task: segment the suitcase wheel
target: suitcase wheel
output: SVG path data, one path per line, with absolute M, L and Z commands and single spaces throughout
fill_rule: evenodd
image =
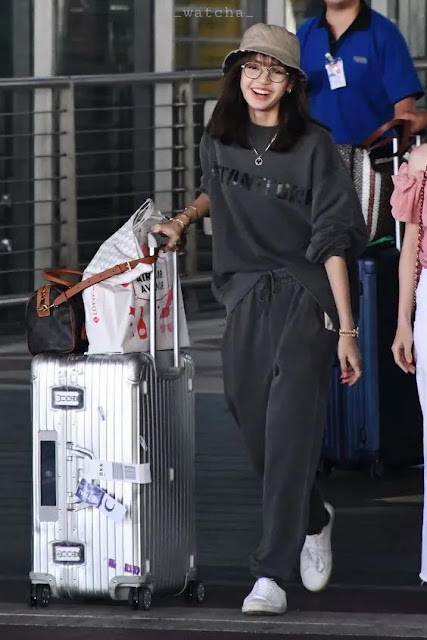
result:
M 146 587 L 142 587 L 140 590 L 140 605 L 141 609 L 145 610 L 149 610 L 151 606 L 152 602 L 152 595 L 150 589 Z
M 199 581 L 190 581 L 187 587 L 185 594 L 186 601 L 189 603 L 202 604 L 204 603 L 206 594 L 205 589 L 203 582 Z
M 51 596 L 51 590 L 49 585 L 41 584 L 31 584 L 30 605 L 34 607 L 38 606 L 43 608 L 48 606 L 50 602 Z
M 135 610 L 139 608 L 145 610 L 149 610 L 151 606 L 152 602 L 152 597 L 150 589 L 146 587 L 139 588 L 131 588 L 129 592 L 128 601 L 130 607 Z

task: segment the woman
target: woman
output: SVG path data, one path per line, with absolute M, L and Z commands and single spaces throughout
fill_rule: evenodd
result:
M 427 461 L 427 443 L 426 428 L 427 406 L 427 236 L 424 229 L 427 224 L 427 204 L 424 193 L 427 179 L 427 145 L 423 144 L 412 152 L 408 162 L 401 165 L 398 175 L 393 177 L 395 188 L 391 199 L 393 216 L 398 220 L 405 223 L 405 230 L 399 264 L 399 300 L 397 329 L 392 348 L 395 363 L 407 374 L 416 374 L 418 390 L 424 421 L 424 460 Z M 422 539 L 422 555 L 420 577 L 423 582 L 427 582 L 427 502 L 424 497 L 424 509 Z M 412 315 L 415 295 L 416 297 L 416 308 L 414 330 L 412 330 Z M 424 468 L 424 485 L 427 485 L 427 467 L 425 463 Z M 414 363 L 413 346 L 415 346 L 416 368 Z
M 332 568 L 330 540 L 334 509 L 325 503 L 315 483 L 327 402 L 330 370 L 337 344 L 343 383 L 353 385 L 362 374 L 351 302 L 347 262 L 354 266 L 355 258 L 365 246 L 366 230 L 355 190 L 327 132 L 309 118 L 305 100 L 305 76 L 300 67 L 297 37 L 281 27 L 257 24 L 246 30 L 239 49 L 229 53 L 224 62 L 224 88 L 200 145 L 203 180 L 199 197 L 169 222 L 152 228 L 169 236 L 168 249 L 172 250 L 187 226 L 210 212 L 213 238 L 213 289 L 227 309 L 227 324 L 223 345 L 224 386 L 227 402 L 245 438 L 254 467 L 263 479 L 262 538 L 250 564 L 257 583 L 244 601 L 242 611 L 248 614 L 282 614 L 287 608 L 285 586 L 299 556 L 302 580 L 308 589 L 316 591 L 326 587 Z

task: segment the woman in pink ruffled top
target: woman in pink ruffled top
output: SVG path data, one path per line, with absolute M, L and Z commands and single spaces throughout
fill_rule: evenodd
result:
M 402 164 L 398 174 L 393 176 L 394 190 L 391 201 L 393 217 L 406 224 L 399 265 L 399 303 L 397 328 L 392 350 L 396 364 L 407 374 L 416 374 L 418 392 L 424 420 L 424 459 L 427 463 L 427 229 L 427 182 L 425 186 L 425 199 L 423 199 L 423 186 L 427 170 L 427 143 L 413 150 L 407 163 Z M 427 502 L 425 498 L 424 505 L 422 540 L 422 556 L 420 577 L 423 582 L 427 582 Z M 416 309 L 414 326 L 412 329 L 412 315 L 414 296 L 416 294 Z M 424 486 L 427 487 L 427 464 L 424 465 Z M 418 263 L 421 270 L 418 285 L 417 281 Z M 422 225 L 419 224 L 422 213 Z

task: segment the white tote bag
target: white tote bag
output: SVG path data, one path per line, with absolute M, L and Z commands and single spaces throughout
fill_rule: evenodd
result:
M 105 280 L 83 291 L 86 328 L 89 344 L 88 353 L 122 353 L 149 351 L 150 311 L 149 279 L 152 265 L 139 264 L 132 270 Z M 148 199 L 130 218 L 125 224 L 103 243 L 84 272 L 83 279 L 87 278 L 121 263 L 149 255 L 147 235 L 154 223 L 165 221 L 165 217 L 155 208 L 152 200 Z M 173 349 L 172 254 L 160 251 L 155 265 L 157 278 L 156 295 L 156 349 L 161 350 Z M 181 291 L 179 289 L 179 345 L 185 347 L 189 345 L 189 338 Z

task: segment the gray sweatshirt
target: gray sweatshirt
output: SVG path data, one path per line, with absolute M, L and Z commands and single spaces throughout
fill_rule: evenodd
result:
M 305 133 L 288 152 L 267 151 L 263 156 L 263 165 L 255 166 L 255 150 L 224 145 L 205 132 L 200 144 L 200 154 L 203 177 L 200 189 L 210 196 L 213 239 L 213 289 L 216 296 L 226 307 L 228 314 L 258 280 L 262 273 L 286 268 L 301 285 L 309 291 L 332 320 L 335 327 L 339 327 L 337 311 L 323 262 L 333 255 L 346 257 L 349 270 L 353 309 L 357 310 L 358 290 L 357 258 L 366 246 L 367 232 L 359 201 L 351 179 L 336 150 L 330 135 L 322 127 L 310 123 Z M 251 124 L 249 131 L 252 146 L 262 153 L 276 131 L 276 127 L 264 127 Z

